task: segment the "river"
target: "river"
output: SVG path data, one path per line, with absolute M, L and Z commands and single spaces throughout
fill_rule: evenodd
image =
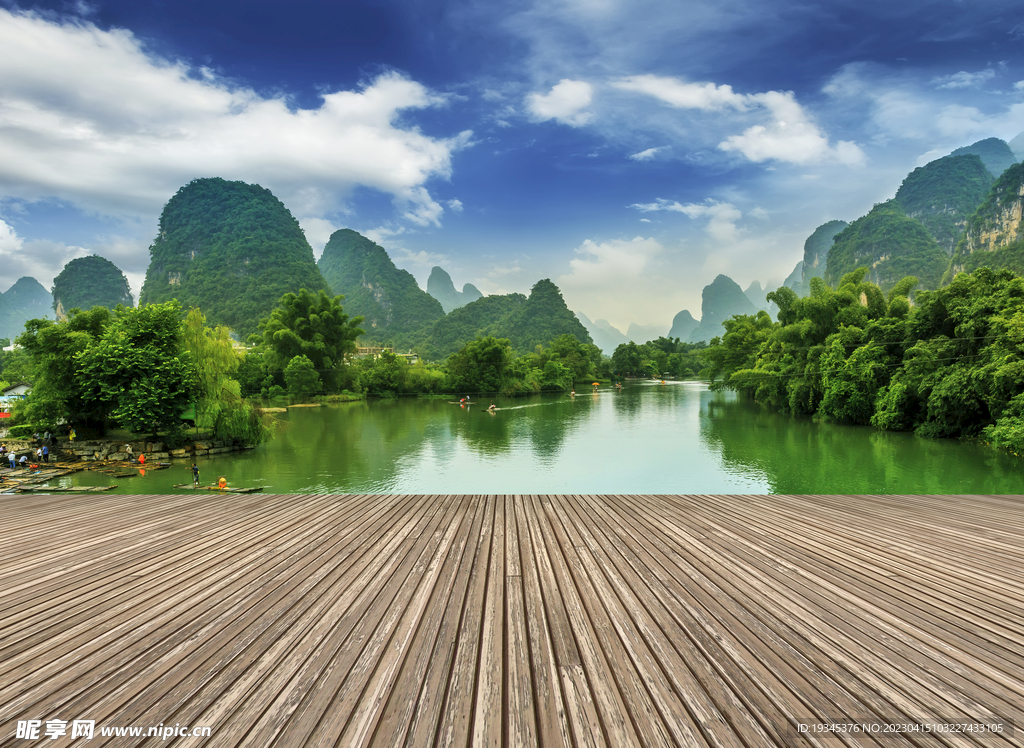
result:
M 730 393 L 714 393 L 698 382 L 634 382 L 617 391 L 607 386 L 575 396 L 547 395 L 497 401 L 499 411 L 489 414 L 485 402 L 467 407 L 436 400 L 402 399 L 347 403 L 316 408 L 292 408 L 280 414 L 277 438 L 252 451 L 199 458 L 202 481 L 210 486 L 223 474 L 231 486 L 258 486 L 275 493 L 995 493 L 1024 494 L 1024 465 L 1019 459 L 980 445 L 820 423 L 771 413 Z M 177 493 L 174 484 L 190 483 L 189 464 L 176 460 L 173 467 L 125 479 L 84 471 L 60 479 L 61 485 L 117 485 L 115 493 Z

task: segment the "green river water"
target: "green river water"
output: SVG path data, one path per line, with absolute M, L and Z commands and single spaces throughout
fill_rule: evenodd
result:
M 254 450 L 199 459 L 201 478 L 209 486 L 222 474 L 231 486 L 261 486 L 273 493 L 986 493 L 1024 494 L 1024 461 L 976 444 L 825 424 L 770 413 L 729 393 L 713 393 L 697 382 L 637 383 L 618 391 L 606 386 L 571 397 L 550 395 L 496 401 L 501 409 L 489 415 L 485 403 L 466 407 L 435 400 L 403 399 L 347 403 L 317 408 L 292 408 L 282 414 L 276 439 Z M 116 493 L 177 493 L 174 484 L 190 482 L 188 462 L 181 460 L 172 467 L 125 480 L 85 471 L 60 479 L 63 485 L 117 485 Z

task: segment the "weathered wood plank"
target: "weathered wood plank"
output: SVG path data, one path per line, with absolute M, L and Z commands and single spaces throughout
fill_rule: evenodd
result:
M 17 720 L 88 718 L 109 726 L 209 725 L 214 746 L 328 745 L 351 746 L 710 746 L 732 748 L 856 745 L 974 748 L 1024 745 L 1021 734 L 933 733 L 835 738 L 796 731 L 795 720 L 992 718 L 1024 718 L 1024 498 L 988 496 L 217 496 L 198 494 L 159 497 L 77 494 L 4 496 L 0 513 L 0 745 L 12 743 Z M 96 746 L 118 741 L 96 735 Z

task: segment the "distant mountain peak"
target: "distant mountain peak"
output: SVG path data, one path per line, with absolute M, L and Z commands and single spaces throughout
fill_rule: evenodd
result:
M 949 155 L 953 156 L 971 154 L 979 156 L 987 169 L 994 177 L 998 177 L 1008 168 L 1017 162 L 1017 158 L 1009 145 L 999 138 L 991 137 L 976 142 L 970 145 L 956 149 Z
M 439 301 L 445 313 L 448 313 L 455 309 L 463 306 L 482 297 L 482 293 L 472 284 L 466 283 L 462 292 L 457 291 L 449 274 L 439 266 L 434 266 L 428 279 L 426 292 Z

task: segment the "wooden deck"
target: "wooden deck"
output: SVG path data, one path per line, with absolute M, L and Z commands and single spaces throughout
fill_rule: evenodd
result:
M 100 737 L 100 726 L 209 725 L 212 737 L 147 741 L 153 745 L 522 746 L 1021 746 L 1024 738 L 1024 498 L 988 496 L 244 496 L 201 494 L 167 496 L 0 496 L 0 745 L 139 744 L 141 739 Z M 799 733 L 798 722 L 867 721 L 1004 723 L 1004 733 L 922 732 L 900 735 Z M 54 720 L 94 719 L 94 740 L 15 740 L 18 720 Z

